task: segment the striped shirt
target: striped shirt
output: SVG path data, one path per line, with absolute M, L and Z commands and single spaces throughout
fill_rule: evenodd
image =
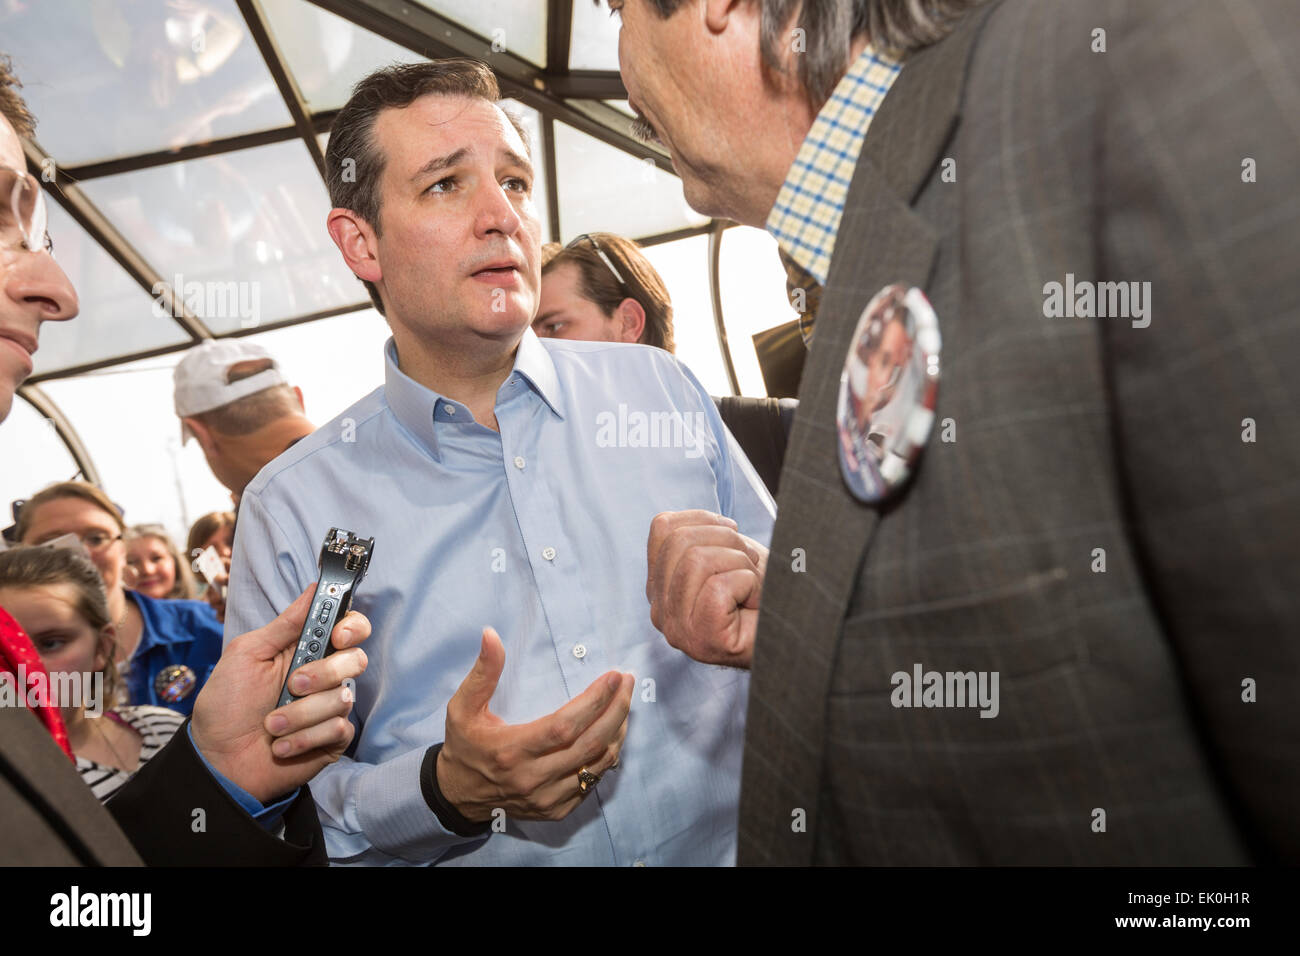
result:
M 154 756 L 163 748 L 186 720 L 185 716 L 168 708 L 146 705 L 120 707 L 97 718 L 86 719 L 113 720 L 133 728 L 142 740 L 139 764 L 135 771 L 129 772 L 118 768 L 97 763 L 78 755 L 76 761 L 78 772 L 100 801 L 105 802 Z
M 822 285 L 826 284 L 837 232 L 860 151 L 872 119 L 901 69 L 901 63 L 867 46 L 843 77 L 817 115 L 791 167 L 766 222 L 766 229 L 777 241 L 781 251 Z

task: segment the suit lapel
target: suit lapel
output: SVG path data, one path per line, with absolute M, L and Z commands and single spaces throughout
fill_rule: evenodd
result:
M 835 415 L 841 372 L 857 320 L 870 298 L 888 283 L 901 282 L 926 288 L 938 243 L 934 230 L 912 211 L 909 204 L 929 178 L 956 122 L 969 50 L 987 9 L 969 15 L 947 39 L 914 55 L 905 66 L 872 123 L 852 180 L 800 390 L 800 401 L 780 481 L 777 521 L 764 585 L 749 702 L 742 779 L 738 859 L 740 863 L 806 865 L 813 861 L 828 692 L 843 618 L 880 514 L 857 501 L 846 488 L 839 472 Z

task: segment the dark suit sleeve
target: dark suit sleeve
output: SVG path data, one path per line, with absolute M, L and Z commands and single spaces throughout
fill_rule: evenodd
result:
M 283 840 L 266 831 L 227 794 L 205 766 L 191 743 L 185 726 L 180 729 L 164 749 L 149 761 L 106 805 L 145 863 L 152 866 L 279 866 L 328 865 L 328 860 L 316 810 L 308 788 L 303 786 L 285 813 Z
M 1260 858 L 1300 862 L 1300 642 L 1296 641 L 1300 616 L 1300 373 L 1300 277 L 1294 261 L 1300 209 L 1296 156 L 1300 156 L 1300 100 L 1290 65 L 1300 60 L 1293 4 L 1280 2 L 1194 4 L 1174 11 L 1153 4 L 1131 27 L 1111 32 L 1110 49 L 1097 63 L 1111 72 L 1102 171 L 1106 199 L 1101 246 L 1108 280 L 1151 283 L 1149 326 L 1107 318 L 1104 327 L 1122 485 L 1150 593 L 1184 674 L 1192 708 L 1228 799 L 1235 803 Z

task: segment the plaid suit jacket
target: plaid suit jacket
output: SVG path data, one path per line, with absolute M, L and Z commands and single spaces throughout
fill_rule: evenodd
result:
M 1231 864 L 1300 857 L 1300 488 L 1300 282 L 1295 257 L 1300 220 L 1300 18 L 1290 2 L 1078 3 L 1008 0 L 965 15 L 949 37 L 913 55 L 874 120 L 857 165 L 811 347 L 784 469 L 755 649 L 743 771 L 738 861 L 743 864 Z M 896 280 L 923 287 L 940 317 L 943 367 L 935 429 L 913 482 L 884 510 L 856 502 L 839 476 L 834 418 L 839 379 L 857 317 L 874 293 Z M 971 708 L 895 708 L 892 674 L 923 670 L 998 673 L 1000 708 L 990 720 Z M 1047 317 L 1045 285 L 1072 282 L 1150 282 L 1149 326 L 1121 318 Z

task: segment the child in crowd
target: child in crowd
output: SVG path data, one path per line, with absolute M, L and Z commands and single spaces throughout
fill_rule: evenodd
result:
M 49 686 L 53 704 L 60 710 L 79 773 L 98 799 L 105 802 L 162 748 L 185 720 L 183 716 L 170 709 L 153 706 L 126 706 L 117 704 L 118 670 L 114 663 L 115 631 L 109 614 L 107 593 L 96 567 L 81 550 L 65 547 L 23 547 L 0 553 L 0 605 L 28 634 L 50 676 Z
M 160 524 L 142 524 L 128 528 L 124 538 L 127 549 L 128 584 L 134 590 L 156 599 L 172 599 L 191 600 L 198 596 L 189 562 L 181 557 L 166 530 Z
M 194 523 L 188 535 L 187 552 L 197 569 L 197 559 L 209 547 L 213 548 L 224 565 L 224 571 L 216 576 L 212 582 L 202 581 L 198 593 L 212 608 L 218 621 L 224 622 L 226 591 L 228 583 L 236 516 L 235 512 L 212 512 L 201 517 Z
M 185 600 L 159 600 L 127 587 L 126 547 L 122 541 L 126 528 L 121 512 L 100 488 L 83 481 L 67 481 L 48 486 L 23 503 L 16 514 L 16 539 L 25 545 L 39 545 L 73 534 L 80 539 L 106 588 L 110 617 L 116 633 L 116 660 L 131 663 L 126 679 L 130 703 L 163 705 L 186 716 L 192 711 L 195 698 L 222 653 L 223 630 L 212 609 L 205 602 Z

